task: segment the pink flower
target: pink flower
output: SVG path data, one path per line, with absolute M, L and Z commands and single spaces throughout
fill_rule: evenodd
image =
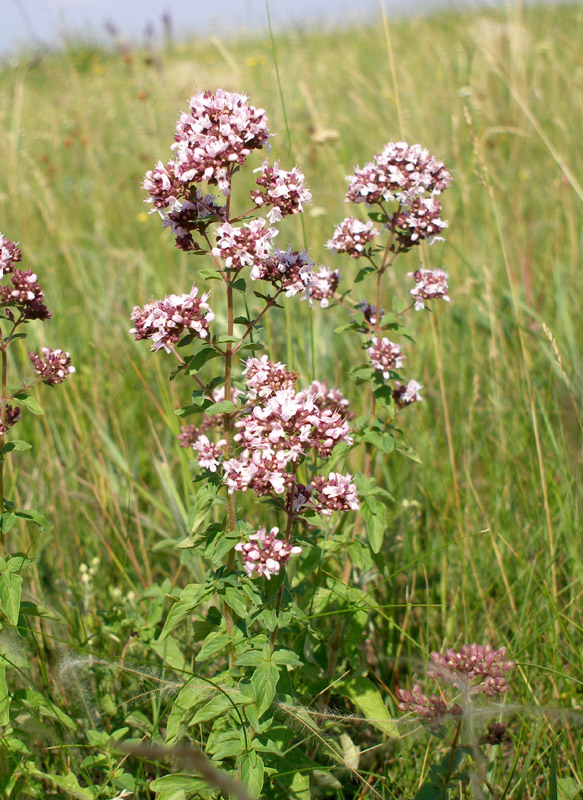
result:
M 413 198 L 410 205 L 406 206 L 392 217 L 389 226 L 397 232 L 397 237 L 401 245 L 405 248 L 409 248 L 427 239 L 431 245 L 436 241 L 443 241 L 443 237 L 439 235 L 443 229 L 447 227 L 448 223 L 440 218 L 441 206 L 439 199 L 432 197 Z
M 313 263 L 308 256 L 306 250 L 293 252 L 290 245 L 286 252 L 276 248 L 273 254 L 263 261 L 258 263 L 251 273 L 251 278 L 268 281 L 274 286 L 285 290 L 286 297 L 294 296 L 300 292 L 304 292 L 309 289 L 313 280 L 312 269 Z
M 303 203 L 311 202 L 311 193 L 305 185 L 305 178 L 298 168 L 294 167 L 290 172 L 279 168 L 279 161 L 276 161 L 273 167 L 269 166 L 268 161 L 264 161 L 260 170 L 261 174 L 257 180 L 257 184 L 265 191 L 256 190 L 251 192 L 251 197 L 258 206 L 273 205 L 267 216 L 271 224 L 279 221 L 285 216 L 301 213 L 303 209 Z
M 352 475 L 331 472 L 327 479 L 322 476 L 316 476 L 312 481 L 309 487 L 312 491 L 311 504 L 316 511 L 329 517 L 334 511 L 341 511 L 358 510 L 360 506 L 355 485 L 352 481 Z
M 381 371 L 386 380 L 390 378 L 390 371 L 400 369 L 402 366 L 404 358 L 399 345 L 393 343 L 386 337 L 380 340 L 376 337 L 372 337 L 371 342 L 371 346 L 368 350 L 371 365 L 377 370 Z
M 339 270 L 333 271 L 325 267 L 321 267 L 318 273 L 313 273 L 312 281 L 308 289 L 308 294 L 310 301 L 319 301 L 322 308 L 328 307 L 330 299 L 332 299 L 337 288 L 340 278 Z
M 39 284 L 37 275 L 33 271 L 14 270 L 10 277 L 12 286 L 3 286 L 0 290 L 0 300 L 4 306 L 15 306 L 25 321 L 37 319 L 44 320 L 51 318 L 51 314 L 44 303 L 44 294 Z
M 411 380 L 406 385 L 397 381 L 395 382 L 392 394 L 394 400 L 399 408 L 407 406 L 422 400 L 419 392 L 423 387 L 417 382 L 415 380 Z
M 205 195 L 197 190 L 191 194 L 189 198 L 178 200 L 172 197 L 169 206 L 169 211 L 165 213 L 161 212 L 164 227 L 170 227 L 172 233 L 176 238 L 176 246 L 186 252 L 201 250 L 200 244 L 194 242 L 192 232 L 202 233 L 210 223 L 224 218 L 225 206 L 220 206 L 215 196 L 211 194 Z
M 434 695 L 427 696 L 423 693 L 420 684 L 414 684 L 411 692 L 398 688 L 396 692 L 399 710 L 412 713 L 429 723 L 433 723 L 438 721 L 446 714 L 450 711 L 445 701 L 440 696 Z
M 29 358 L 38 376 L 48 385 L 56 385 L 62 383 L 65 378 L 69 375 L 75 373 L 75 367 L 71 365 L 71 359 L 69 353 L 65 352 L 60 349 L 42 348 L 41 350 L 44 360 L 35 352 L 29 352 Z
M 338 411 L 345 414 L 350 404 L 349 400 L 345 398 L 340 390 L 336 388 L 329 388 L 327 383 L 315 380 L 310 385 L 308 390 L 313 394 L 315 404 L 321 411 L 325 410 Z
M 243 554 L 244 568 L 250 578 L 254 573 L 269 579 L 274 575 L 278 575 L 282 567 L 289 561 L 290 557 L 302 553 L 302 548 L 298 546 L 293 546 L 278 538 L 279 528 L 275 527 L 271 529 L 270 533 L 266 535 L 266 530 L 263 526 L 255 533 L 250 535 L 248 542 L 235 544 L 235 550 Z
M 222 454 L 222 448 L 226 445 L 226 440 L 222 439 L 215 443 L 210 442 L 207 436 L 203 434 L 198 437 L 192 444 L 193 449 L 198 451 L 198 463 L 200 467 L 208 469 L 212 472 L 216 472 L 219 465 Z
M 411 146 L 404 142 L 390 143 L 367 164 L 361 169 L 356 169 L 354 175 L 349 177 L 349 186 L 346 197 L 347 202 L 374 204 L 385 201 L 396 201 L 407 207 L 414 199 L 425 195 L 438 194 L 448 187 L 452 179 L 443 162 L 437 160 L 418 144 Z
M 5 274 L 13 273 L 14 265 L 22 260 L 22 255 L 20 250 L 17 245 L 6 238 L 0 233 L 0 279 Z
M 209 331 L 209 324 L 214 318 L 214 314 L 207 302 L 210 292 L 205 293 L 199 299 L 197 287 L 193 286 L 190 294 L 176 295 L 170 295 L 161 300 L 157 300 L 142 307 L 135 306 L 132 312 L 131 317 L 136 326 L 129 331 L 138 340 L 149 339 L 153 341 L 152 350 L 164 349 L 168 354 L 184 333 L 189 333 L 204 339 L 208 337 Z
M 432 662 L 427 671 L 428 676 L 443 680 L 457 688 L 474 694 L 482 692 L 486 696 L 490 697 L 507 692 L 509 687 L 506 675 L 515 665 L 513 661 L 507 659 L 505 646 L 495 651 L 490 644 L 484 645 L 475 644 L 463 645 L 457 652 L 452 648 L 447 649 L 444 654 L 432 652 L 430 657 Z
M 214 256 L 224 261 L 227 268 L 238 270 L 246 266 L 252 267 L 251 274 L 252 279 L 259 277 L 262 263 L 270 255 L 272 247 L 272 239 L 279 233 L 276 229 L 270 228 L 265 220 L 260 218 L 245 224 L 237 229 L 226 222 L 216 229 L 217 242 L 212 251 Z
M 420 267 L 420 269 L 412 273 L 408 273 L 408 277 L 413 277 L 415 281 L 415 287 L 410 290 L 410 294 L 415 298 L 415 310 L 424 310 L 424 300 L 441 299 L 450 303 L 450 298 L 448 294 L 447 273 L 440 269 L 430 270 L 426 270 Z
M 346 217 L 335 229 L 333 237 L 326 243 L 326 247 L 334 250 L 338 253 L 346 253 L 354 258 L 358 258 L 364 254 L 366 245 L 373 240 L 376 235 L 378 235 L 378 231 L 372 222 L 363 222 L 353 217 Z
M 218 89 L 214 94 L 209 91 L 195 93 L 190 100 L 190 112 L 181 114 L 176 129 L 174 148 L 176 155 L 176 176 L 184 183 L 199 183 L 203 181 L 217 185 L 224 195 L 230 194 L 230 178 L 233 167 L 244 163 L 253 150 L 261 149 L 267 144 L 269 137 L 265 112 L 248 104 L 246 95 Z
M 266 354 L 259 358 L 253 357 L 247 359 L 243 373 L 246 377 L 248 396 L 250 400 L 269 397 L 277 391 L 287 388 L 293 388 L 298 378 L 297 373 L 288 371 L 282 362 L 271 363 Z

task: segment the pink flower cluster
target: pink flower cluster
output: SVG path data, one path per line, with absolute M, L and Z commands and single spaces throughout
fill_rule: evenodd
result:
M 328 307 L 330 301 L 334 296 L 340 280 L 340 274 L 338 270 L 333 271 L 325 267 L 321 267 L 318 273 L 313 273 L 311 283 L 308 289 L 308 296 L 311 301 L 319 301 L 322 308 Z
M 252 279 L 261 279 L 269 282 L 275 287 L 285 291 L 286 296 L 290 297 L 302 292 L 310 291 L 313 280 L 312 269 L 314 265 L 305 250 L 293 252 L 290 245 L 286 252 L 276 248 L 273 254 L 261 262 L 252 270 L 251 275 Z
M 462 646 L 459 651 L 449 648 L 443 654 L 432 652 L 430 665 L 426 671 L 427 676 L 446 683 L 458 690 L 466 702 L 470 697 L 480 694 L 490 698 L 506 693 L 509 689 L 507 674 L 514 666 L 514 662 L 507 659 L 505 647 L 495 650 L 489 645 L 474 644 Z M 431 725 L 438 725 L 446 714 L 456 716 L 462 713 L 462 708 L 456 703 L 448 703 L 442 690 L 440 696 L 424 694 L 419 684 L 414 684 L 412 691 L 397 689 L 397 695 L 400 710 L 413 713 Z
M 278 575 L 281 569 L 289 560 L 291 556 L 301 554 L 302 548 L 298 546 L 293 546 L 278 538 L 279 528 L 273 527 L 268 535 L 263 527 L 255 533 L 250 535 L 248 542 L 235 544 L 235 550 L 243 554 L 244 568 L 250 578 L 254 573 L 269 579 L 274 575 Z
M 336 388 L 329 388 L 327 383 L 314 380 L 310 385 L 309 390 L 314 394 L 314 401 L 320 410 L 324 410 L 328 409 L 334 411 L 338 410 L 346 415 L 350 401 L 346 399 L 340 390 Z
M 217 184 L 221 192 L 226 195 L 230 194 L 230 177 L 233 167 L 243 164 L 254 149 L 262 149 L 268 142 L 269 134 L 265 112 L 248 104 L 246 95 L 218 89 L 215 94 L 209 91 L 195 93 L 189 102 L 189 113 L 181 113 L 177 126 L 173 148 L 176 152 L 176 175 L 182 183 L 198 183 L 205 181 L 211 184 Z
M 216 233 L 216 245 L 212 251 L 214 256 L 224 261 L 226 268 L 236 270 L 247 266 L 251 267 L 251 279 L 259 278 L 263 261 L 270 255 L 272 247 L 272 240 L 279 233 L 276 229 L 270 228 L 265 220 L 260 218 L 247 223 L 240 227 L 233 227 L 227 221 L 218 227 Z
M 6 274 L 13 272 L 14 264 L 20 262 L 22 259 L 22 255 L 20 250 L 17 245 L 6 238 L 0 233 L 0 279 Z
M 278 160 L 272 168 L 265 160 L 261 168 L 255 171 L 261 173 L 257 180 L 257 184 L 265 190 L 256 190 L 251 192 L 251 197 L 257 206 L 273 206 L 267 215 L 271 225 L 279 221 L 286 216 L 301 213 L 303 209 L 303 203 L 311 202 L 311 193 L 305 185 L 305 176 L 296 166 L 290 171 L 280 169 Z
M 326 460 L 338 442 L 352 443 L 344 412 L 344 398 L 336 396 L 334 406 L 322 396 L 322 392 L 312 388 L 296 392 L 294 387 L 297 375 L 287 370 L 283 364 L 270 362 L 264 357 L 247 359 L 246 369 L 248 398 L 253 404 L 250 411 L 236 422 L 237 432 L 233 439 L 241 449 L 237 456 L 224 461 L 222 466 L 229 492 L 252 490 L 258 495 L 281 494 L 296 484 L 292 467 L 311 450 Z M 358 508 L 358 502 L 352 476 L 330 473 L 328 478 L 317 477 L 305 490 L 304 500 L 307 507 L 324 514 Z
M 222 448 L 226 445 L 226 440 L 222 439 L 215 443 L 210 442 L 207 436 L 202 433 L 192 444 L 193 449 L 198 452 L 198 463 L 201 468 L 209 469 L 213 473 L 217 471 L 222 455 Z
M 414 199 L 424 195 L 438 194 L 446 189 L 450 184 L 452 179 L 451 175 L 442 162 L 435 159 L 428 151 L 417 144 L 411 146 L 404 142 L 394 143 L 390 142 L 373 159 L 361 169 L 356 169 L 354 175 L 349 177 L 349 186 L 346 197 L 347 202 L 374 204 L 381 202 L 396 201 L 405 206 L 409 205 Z
M 29 352 L 29 358 L 33 366 L 38 377 L 45 383 L 53 386 L 62 383 L 65 378 L 69 375 L 75 373 L 75 368 L 71 363 L 71 358 L 69 353 L 59 349 L 54 350 L 50 348 L 45 347 L 41 349 L 43 358 L 35 352 Z
M 164 226 L 169 227 L 176 238 L 176 246 L 187 252 L 199 250 L 200 246 L 193 239 L 193 232 L 203 233 L 211 222 L 225 219 L 225 208 L 212 193 L 205 196 L 198 187 L 202 182 L 217 186 L 224 195 L 230 195 L 232 174 L 235 167 L 243 164 L 253 150 L 261 149 L 268 143 L 269 135 L 265 112 L 248 104 L 246 95 L 229 92 L 220 89 L 215 92 L 198 92 L 191 99 L 189 112 L 180 114 L 172 147 L 176 156 L 165 165 L 159 160 L 154 169 L 147 172 L 143 184 L 148 194 L 147 200 L 162 217 Z
M 358 258 L 363 255 L 367 244 L 371 242 L 378 233 L 372 221 L 363 222 L 353 217 L 347 217 L 336 227 L 332 238 L 326 244 L 326 248 L 335 250 L 338 253 L 345 253 L 354 258 Z
M 385 337 L 381 339 L 372 336 L 371 342 L 371 346 L 368 350 L 369 358 L 372 366 L 381 372 L 386 381 L 389 379 L 391 370 L 397 370 L 401 368 L 403 363 L 404 357 L 399 346 Z
M 209 331 L 209 324 L 214 318 L 214 314 L 207 302 L 210 292 L 205 293 L 198 298 L 198 288 L 194 286 L 189 294 L 177 295 L 170 295 L 161 300 L 146 304 L 143 308 L 135 306 L 130 317 L 136 326 L 129 331 L 138 340 L 149 339 L 153 342 L 151 350 L 164 349 L 169 354 L 184 333 L 190 333 L 204 339 L 208 337 Z
M 3 306 L 12 306 L 16 308 L 22 320 L 27 321 L 38 319 L 45 320 L 50 318 L 51 314 L 44 302 L 44 294 L 38 281 L 37 275 L 31 270 L 14 270 L 10 276 L 11 286 L 4 286 L 0 288 L 0 300 Z M 7 312 L 12 316 L 12 312 Z
M 424 300 L 441 299 L 450 303 L 450 298 L 448 294 L 447 273 L 440 269 L 428 270 L 421 268 L 413 273 L 408 273 L 408 277 L 413 277 L 415 281 L 415 287 L 410 290 L 410 294 L 415 298 L 415 310 L 424 310 Z
M 389 227 L 396 231 L 398 240 L 404 249 L 408 249 L 418 244 L 421 240 L 428 239 L 430 245 L 437 241 L 442 241 L 443 237 L 439 235 L 443 229 L 447 227 L 448 223 L 440 218 L 441 208 L 440 200 L 432 196 L 426 197 L 414 198 L 411 203 L 393 216 Z
M 481 693 L 490 698 L 508 691 L 509 687 L 506 675 L 515 665 L 513 661 L 507 659 L 505 647 L 495 650 L 489 644 L 484 646 L 475 644 L 463 645 L 458 652 L 451 648 L 447 649 L 444 654 L 432 652 L 430 657 L 432 662 L 426 672 L 428 676 L 445 681 L 458 689 L 474 694 Z

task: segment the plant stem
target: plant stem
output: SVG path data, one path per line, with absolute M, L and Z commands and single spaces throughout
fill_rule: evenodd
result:
M 0 402 L 1 406 L 0 413 L 1 428 L 0 439 L 0 513 L 3 513 L 5 509 L 4 492 L 4 462 L 5 458 L 4 451 L 5 441 L 7 396 L 6 392 L 7 378 L 7 354 L 6 350 L 7 346 L 6 340 L 3 339 L 1 329 L 0 331 L 0 339 L 1 359 L 2 363 L 1 370 L 1 391 Z M 6 537 L 2 530 L 1 543 L 1 550 L 3 556 L 6 549 Z
M 293 464 L 293 480 L 289 490 L 289 494 L 288 505 L 286 510 L 287 518 L 285 537 L 286 544 L 289 544 L 293 533 L 293 526 L 294 520 L 293 505 L 295 493 L 297 464 Z M 283 581 L 279 588 L 276 600 L 275 612 L 279 623 L 279 615 L 284 586 Z M 272 632 L 270 640 L 270 651 L 273 652 L 274 647 L 279 625 L 278 623 Z

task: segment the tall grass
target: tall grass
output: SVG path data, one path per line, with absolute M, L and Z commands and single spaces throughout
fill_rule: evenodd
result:
M 314 258 L 343 269 L 343 288 L 349 288 L 354 271 L 322 246 L 344 214 L 344 176 L 393 138 L 422 143 L 454 169 L 455 182 L 443 202 L 451 227 L 446 241 L 422 252 L 425 266 L 444 266 L 449 273 L 453 304 L 417 319 L 418 347 L 409 349 L 408 371 L 425 386 L 424 401 L 405 416 L 421 462 L 392 458 L 378 476 L 397 499 L 376 586 L 369 587 L 379 605 L 411 603 L 406 614 L 384 617 L 371 635 L 380 680 L 410 672 L 428 649 L 480 638 L 507 645 L 521 666 L 518 694 L 530 709 L 551 705 L 562 710 L 550 718 L 534 716 L 516 729 L 517 740 L 538 742 L 528 757 L 516 764 L 514 797 L 538 796 L 537 779 L 549 771 L 549 743 L 560 737 L 558 765 L 563 793 L 583 781 L 579 710 L 583 685 L 583 551 L 581 545 L 582 379 L 582 188 L 583 66 L 578 37 L 583 19 L 581 7 L 551 5 L 508 11 L 452 14 L 389 23 L 392 67 L 383 26 L 318 33 L 294 31 L 274 36 L 295 158 L 307 176 L 315 202 L 305 219 L 305 237 Z M 175 444 L 180 422 L 172 411 L 185 400 L 166 379 L 170 366 L 128 337 L 130 308 L 165 293 L 188 291 L 199 263 L 178 252 L 142 203 L 141 176 L 160 158 L 165 159 L 176 113 L 195 88 L 224 87 L 246 93 L 269 113 L 272 130 L 286 130 L 268 39 L 193 40 L 161 53 L 159 69 L 136 52 L 129 62 L 100 49 L 70 47 L 65 53 L 23 57 L 0 70 L 0 231 L 22 243 L 25 257 L 47 285 L 47 302 L 56 318 L 42 330 L 49 344 L 70 350 L 79 372 L 63 391 L 39 400 L 53 409 L 43 429 L 25 431 L 35 454 L 19 459 L 21 502 L 42 507 L 56 528 L 35 543 L 38 597 L 64 614 L 62 641 L 82 645 L 76 601 L 66 589 L 81 562 L 102 558 L 95 580 L 95 608 L 113 604 L 107 587 L 118 584 L 126 592 L 165 573 L 173 582 L 198 569 L 195 556 L 152 555 L 152 548 L 184 535 L 190 485 L 188 459 Z M 296 369 L 351 390 L 343 375 L 361 357 L 353 340 L 334 340 L 333 329 L 345 319 L 341 312 L 313 310 L 313 351 L 308 337 L 310 309 L 295 306 L 291 346 Z M 401 787 L 420 777 L 399 747 L 382 754 Z M 269 330 L 275 356 L 286 359 L 284 314 Z M 272 153 L 289 164 L 287 137 L 282 133 L 272 140 Z M 279 244 L 303 239 L 296 220 L 283 226 Z M 30 547 L 29 532 L 21 530 L 21 547 Z M 409 256 L 411 269 L 418 267 L 418 252 Z

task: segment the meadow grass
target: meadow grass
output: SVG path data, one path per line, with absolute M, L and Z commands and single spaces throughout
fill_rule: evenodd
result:
M 128 335 L 131 307 L 171 292 L 189 291 L 199 262 L 177 251 L 143 202 L 142 175 L 160 158 L 165 161 L 176 115 L 194 89 L 223 87 L 247 93 L 270 117 L 273 155 L 304 169 L 315 202 L 302 220 L 283 223 L 279 244 L 306 242 L 315 260 L 343 270 L 342 288 L 350 288 L 355 269 L 323 248 L 344 211 L 345 176 L 390 140 L 421 142 L 454 171 L 454 184 L 444 198 L 444 217 L 451 220 L 446 242 L 423 251 L 424 266 L 442 266 L 449 272 L 452 304 L 415 317 L 416 347 L 408 347 L 407 371 L 424 385 L 423 400 L 402 421 L 421 463 L 393 456 L 376 475 L 396 498 L 379 573 L 368 577 L 367 586 L 379 607 L 410 604 L 405 611 L 377 614 L 370 636 L 379 679 L 387 683 L 417 671 L 429 650 L 470 640 L 505 644 L 520 666 L 511 697 L 529 709 L 514 726 L 517 754 L 511 797 L 543 797 L 555 746 L 563 797 L 583 783 L 581 739 L 583 674 L 583 551 L 581 545 L 582 327 L 577 298 L 581 295 L 583 70 L 579 41 L 583 12 L 579 6 L 551 5 L 503 12 L 453 13 L 331 32 L 292 31 L 274 36 L 293 154 L 289 150 L 269 37 L 197 40 L 166 49 L 153 65 L 137 50 L 128 61 L 100 48 L 70 46 L 62 53 L 20 57 L 0 69 L 0 231 L 21 243 L 28 266 L 39 272 L 54 319 L 41 330 L 31 326 L 32 341 L 70 350 L 78 372 L 62 391 L 41 390 L 39 400 L 48 412 L 41 425 L 23 423 L 34 453 L 22 455 L 13 474 L 21 504 L 42 508 L 55 527 L 32 543 L 30 529 L 20 530 L 20 547 L 35 549 L 36 598 L 59 611 L 65 620 L 38 660 L 91 646 L 85 618 L 118 603 L 108 589 L 119 585 L 124 595 L 165 576 L 178 584 L 201 569 L 195 556 L 151 549 L 185 534 L 191 484 L 187 455 L 175 444 L 180 424 L 173 410 L 187 401 L 184 387 L 166 382 L 171 366 L 162 353 L 155 358 Z M 292 364 L 308 381 L 314 376 L 338 385 L 349 398 L 355 389 L 343 376 L 361 357 L 356 339 L 332 331 L 346 320 L 342 309 L 322 310 L 295 303 L 292 315 L 272 316 L 268 333 L 273 356 Z M 425 740 L 415 736 L 384 751 L 388 797 L 410 795 L 421 780 Z M 89 601 L 74 591 L 80 564 L 101 558 Z M 418 267 L 419 253 L 407 255 L 409 269 Z M 403 270 L 393 278 L 406 291 Z

